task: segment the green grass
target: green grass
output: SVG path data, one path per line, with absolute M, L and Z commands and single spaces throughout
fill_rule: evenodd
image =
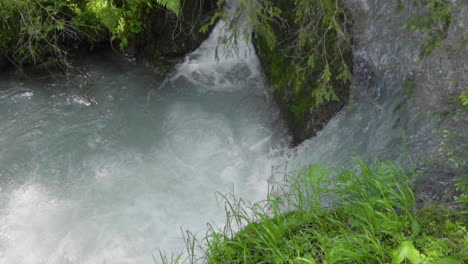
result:
M 188 233 L 189 262 L 216 264 L 243 263 L 329 263 L 465 263 L 468 259 L 468 240 L 466 211 L 463 209 L 456 211 L 444 206 L 430 206 L 417 210 L 411 183 L 412 174 L 395 165 L 383 162 L 375 162 L 371 165 L 359 160 L 355 168 L 351 170 L 340 169 L 337 173 L 322 166 L 311 166 L 294 176 L 288 177 L 284 182 L 273 187 L 267 199 L 259 203 L 251 204 L 231 196 L 224 196 L 226 207 L 227 222 L 222 231 L 210 226 L 205 238 L 197 241 Z M 180 257 L 172 258 L 172 263 L 180 263 Z M 201 250 L 200 256 L 195 256 L 196 249 Z M 170 259 L 166 258 L 164 263 L 171 263 Z

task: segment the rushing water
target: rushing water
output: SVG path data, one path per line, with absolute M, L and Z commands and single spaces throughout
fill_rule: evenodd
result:
M 173 250 L 183 245 L 180 227 L 202 232 L 207 222 L 220 222 L 221 211 L 215 197 L 216 192 L 234 191 L 244 197 L 255 200 L 264 196 L 275 150 L 288 145 L 288 137 L 278 117 L 278 112 L 266 94 L 258 60 L 250 44 L 241 47 L 240 56 L 217 62 L 214 57 L 217 36 L 221 30 L 221 24 L 209 39 L 182 63 L 167 80 L 157 80 L 151 70 L 111 57 L 94 58 L 80 66 L 82 73 L 67 79 L 60 77 L 35 78 L 23 80 L 1 78 L 0 87 L 0 264 L 39 263 L 57 264 L 72 263 L 153 263 L 152 254 L 158 255 L 157 249 Z
M 222 223 L 222 210 L 216 202 L 215 193 L 232 191 L 252 201 L 264 198 L 270 176 L 287 161 L 292 170 L 313 162 L 328 163 L 346 162 L 353 156 L 399 158 L 403 152 L 403 141 L 415 153 L 436 142 L 431 133 L 434 123 L 430 113 L 440 102 L 436 100 L 440 90 L 433 80 L 451 72 L 434 71 L 432 63 L 420 68 L 418 61 L 419 44 L 401 29 L 402 18 L 394 14 L 395 3 L 386 1 L 347 0 L 355 6 L 356 28 L 355 76 L 353 82 L 352 102 L 315 137 L 293 150 L 287 150 L 289 138 L 268 95 L 257 58 L 250 44 L 241 44 L 239 57 L 215 61 L 214 54 L 217 38 L 222 30 L 222 24 L 218 25 L 211 36 L 164 80 L 157 79 L 151 70 L 111 57 L 94 58 L 82 63 L 80 74 L 66 78 L 58 76 L 20 80 L 3 77 L 0 81 L 0 263 L 49 264 L 84 263 L 153 263 L 152 256 L 158 249 L 173 250 L 184 246 L 179 227 L 201 232 L 207 222 Z M 421 74 L 420 83 L 428 79 L 427 90 L 417 90 L 419 98 L 432 103 L 426 109 L 403 93 L 401 87 L 408 73 L 417 71 Z

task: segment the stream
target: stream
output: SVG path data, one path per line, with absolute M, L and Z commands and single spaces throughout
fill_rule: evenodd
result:
M 150 68 L 135 64 L 114 55 L 98 55 L 78 62 L 79 72 L 67 77 L 59 75 L 30 77 L 22 79 L 5 76 L 0 77 L 0 264 L 50 264 L 153 263 L 153 256 L 158 260 L 159 248 L 170 252 L 184 247 L 181 229 L 204 233 L 208 222 L 222 225 L 224 217 L 223 207 L 216 198 L 216 193 L 233 192 L 239 197 L 253 201 L 264 199 L 271 181 L 283 170 L 294 171 L 310 163 L 343 164 L 357 156 L 369 159 L 376 157 L 397 159 L 404 154 L 404 142 L 410 150 L 430 141 L 423 135 L 430 135 L 434 124 L 429 113 L 413 115 L 418 106 L 400 107 L 406 98 L 400 87 L 410 64 L 417 60 L 419 45 L 409 45 L 414 41 L 401 33 L 397 37 L 381 30 L 385 23 L 390 31 L 401 32 L 401 25 L 382 15 L 383 10 L 394 10 L 377 1 L 366 7 L 374 10 L 356 22 L 358 27 L 367 29 L 356 40 L 361 44 L 356 51 L 356 58 L 373 63 L 382 74 L 355 77 L 351 102 L 315 137 L 291 150 L 290 137 L 273 101 L 252 44 L 240 42 L 239 55 L 216 61 L 214 54 L 218 37 L 224 29 L 222 23 L 218 24 L 209 38 L 163 79 Z M 388 45 L 397 40 L 402 46 Z
M 265 196 L 267 183 L 275 156 L 289 144 L 289 138 L 276 108 L 268 97 L 258 61 L 251 45 L 243 44 L 240 56 L 217 62 L 213 56 L 220 24 L 210 38 L 196 51 L 186 58 L 166 80 L 155 79 L 156 74 L 146 67 L 129 64 L 126 60 L 112 56 L 97 56 L 80 64 L 81 73 L 67 79 L 60 76 L 31 78 L 23 81 L 1 78 L 0 86 L 0 263 L 152 263 L 152 255 L 158 256 L 158 249 L 175 250 L 183 245 L 180 228 L 203 232 L 207 222 L 222 222 L 222 212 L 218 206 L 216 192 L 235 192 L 245 198 L 257 200 Z

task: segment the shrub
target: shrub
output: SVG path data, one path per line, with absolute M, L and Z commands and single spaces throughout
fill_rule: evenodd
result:
M 48 59 L 59 65 L 68 66 L 68 51 L 81 41 L 95 43 L 110 40 L 118 40 L 120 48 L 123 49 L 127 46 L 128 42 L 145 28 L 144 17 L 156 7 L 164 7 L 178 15 L 181 4 L 179 0 L 49 0 L 0 0 L 0 52 L 13 63 L 20 67 L 26 64 L 44 64 Z

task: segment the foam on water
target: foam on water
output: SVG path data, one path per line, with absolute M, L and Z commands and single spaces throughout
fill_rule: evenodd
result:
M 251 44 L 241 44 L 239 56 L 217 61 L 214 56 L 217 36 L 223 32 L 223 25 L 219 24 L 209 39 L 183 63 L 177 66 L 173 74 L 165 81 L 155 79 L 151 70 L 129 64 L 110 57 L 92 59 L 83 63 L 80 74 L 68 80 L 62 77 L 48 79 L 34 78 L 21 82 L 11 78 L 3 78 L 0 84 L 0 263 L 91 263 L 152 263 L 158 249 L 175 250 L 184 247 L 180 227 L 202 232 L 207 222 L 222 223 L 223 213 L 215 197 L 216 192 L 228 192 L 233 190 L 244 198 L 256 200 L 265 197 L 268 179 L 278 151 L 288 145 L 288 138 L 279 118 L 277 110 L 267 97 L 259 63 Z
M 236 52 L 229 53 L 224 46 L 219 46 L 218 43 L 220 37 L 227 33 L 227 22 L 221 20 L 214 28 L 208 39 L 202 43 L 200 47 L 190 55 L 186 57 L 185 62 L 177 66 L 176 73 L 170 78 L 171 82 L 177 79 L 183 77 L 198 86 L 199 91 L 215 91 L 232 92 L 244 89 L 242 83 L 248 80 L 257 80 L 260 76 L 260 64 L 258 58 L 255 54 L 253 46 L 250 42 L 246 43 L 241 37 L 237 41 Z
M 417 149 L 432 142 L 431 132 L 434 122 L 429 111 L 422 111 L 421 104 L 410 103 L 400 88 L 410 69 L 417 68 L 419 47 L 401 28 L 402 18 L 394 15 L 395 3 L 383 0 L 371 1 L 349 1 L 363 3 L 361 10 L 354 10 L 357 47 L 355 58 L 357 68 L 353 81 L 352 101 L 319 134 L 293 150 L 287 148 L 289 140 L 275 107 L 267 95 L 258 60 L 251 45 L 240 42 L 239 56 L 217 61 L 214 57 L 217 38 L 223 31 L 223 23 L 219 24 L 206 42 L 179 65 L 167 80 L 157 80 L 149 69 L 128 64 L 110 57 L 92 59 L 81 66 L 82 74 L 67 80 L 60 77 L 53 79 L 34 78 L 24 81 L 8 78 L 0 79 L 0 263 L 46 263 L 50 264 L 77 263 L 153 263 L 152 255 L 160 248 L 171 251 L 184 246 L 179 227 L 202 233 L 206 222 L 223 223 L 223 211 L 216 202 L 215 193 L 234 190 L 238 196 L 255 201 L 264 198 L 271 174 L 284 170 L 286 160 L 290 171 L 312 163 L 336 164 L 349 162 L 351 156 L 397 158 L 401 156 L 405 139 L 408 148 Z

